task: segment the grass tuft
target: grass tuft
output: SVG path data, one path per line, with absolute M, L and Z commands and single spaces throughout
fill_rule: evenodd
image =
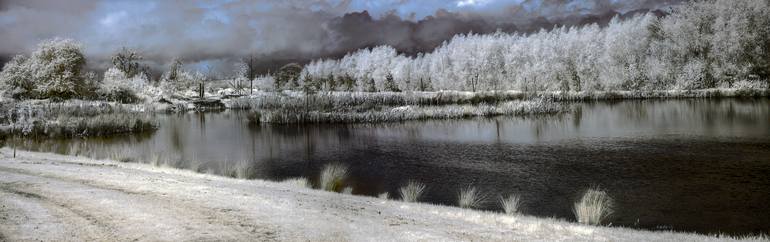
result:
M 399 192 L 403 201 L 408 202 L 418 202 L 419 199 L 425 190 L 426 189 L 426 185 L 422 183 L 415 181 L 409 181 L 407 184 L 399 189 Z
M 390 196 L 389 192 L 385 192 L 378 194 L 378 198 L 387 200 L 388 198 L 389 200 Z
M 344 194 L 352 195 L 353 189 L 352 187 L 345 187 L 342 191 L 341 193 Z
M 521 200 L 520 196 L 516 194 L 512 194 L 506 197 L 501 197 L 500 202 L 501 205 L 505 213 L 510 215 L 511 214 L 516 214 L 520 212 Z
M 295 178 L 289 178 L 282 181 L 280 182 L 282 183 L 291 185 L 296 187 L 305 188 L 312 188 L 312 185 L 308 179 L 304 177 L 299 177 Z
M 479 208 L 483 206 L 486 202 L 487 196 L 478 189 L 472 186 L 468 186 L 468 187 L 461 189 L 458 198 L 458 205 L 462 208 Z
M 579 223 L 591 225 L 600 225 L 613 213 L 613 200 L 606 192 L 597 188 L 589 188 L 583 195 L 581 199 L 574 204 L 574 213 Z
M 342 187 L 344 181 L 348 175 L 348 168 L 346 165 L 337 163 L 332 163 L 324 166 L 321 173 L 320 178 L 319 185 L 321 189 L 328 191 L 339 191 Z

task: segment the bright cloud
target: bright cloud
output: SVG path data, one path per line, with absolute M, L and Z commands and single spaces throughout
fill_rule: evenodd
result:
M 456 5 L 457 7 L 476 6 L 481 6 L 485 5 L 491 1 L 489 0 L 459 0 L 461 1 L 457 1 Z

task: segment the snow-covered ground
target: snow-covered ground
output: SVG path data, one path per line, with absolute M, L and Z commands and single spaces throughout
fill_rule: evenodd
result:
M 17 158 L 11 158 L 12 151 L 5 147 L 0 153 L 0 240 L 19 241 L 41 240 L 46 241 L 185 241 L 193 240 L 306 241 L 713 241 L 730 239 L 683 233 L 642 231 L 623 228 L 586 226 L 560 220 L 527 216 L 514 216 L 427 204 L 407 203 L 370 197 L 346 195 L 297 187 L 287 184 L 257 180 L 239 180 L 135 163 L 123 163 L 52 154 L 18 151 Z M 762 240 L 767 238 L 751 238 L 747 240 Z

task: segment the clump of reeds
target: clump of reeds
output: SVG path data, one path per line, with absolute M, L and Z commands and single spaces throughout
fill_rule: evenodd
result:
M 248 162 L 243 161 L 239 162 L 238 162 L 236 166 L 234 167 L 236 175 L 236 178 L 241 179 L 250 179 L 252 178 L 251 174 L 252 170 L 252 168 Z
M 320 188 L 327 191 L 338 191 L 342 189 L 344 180 L 348 177 L 348 168 L 346 165 L 338 163 L 332 163 L 324 166 L 321 172 L 319 183 Z
M 426 188 L 426 185 L 422 183 L 415 181 L 409 181 L 407 184 L 399 189 L 399 192 L 401 196 L 402 201 L 409 202 L 417 202 L 422 195 Z
M 501 197 L 500 199 L 500 203 L 503 209 L 506 214 L 515 214 L 520 212 L 520 208 L 521 202 L 520 196 L 516 194 L 512 194 L 505 197 Z
M 21 136 L 28 138 L 64 138 L 73 137 L 104 136 L 122 133 L 136 133 L 155 130 L 158 125 L 152 119 L 151 115 L 140 114 L 137 107 L 102 103 L 97 102 L 72 101 L 65 103 L 54 103 L 39 101 L 26 101 L 22 103 L 3 105 L 0 115 L 0 130 L 8 135 Z
M 488 197 L 478 189 L 472 186 L 468 186 L 468 187 L 461 189 L 458 195 L 458 205 L 463 208 L 479 208 L 485 204 Z
M 574 204 L 574 213 L 579 223 L 593 225 L 598 225 L 604 222 L 613 212 L 613 200 L 606 192 L 597 188 L 589 188 L 583 195 L 581 199 Z
M 294 123 L 367 123 L 396 122 L 410 120 L 443 119 L 453 119 L 486 116 L 560 113 L 568 110 L 568 105 L 543 99 L 536 100 L 504 102 L 499 104 L 459 105 L 431 106 L 408 106 L 390 107 L 380 106 L 368 108 L 361 110 L 352 110 L 348 108 L 343 108 L 327 111 L 322 111 L 298 109 L 287 109 L 255 110 L 248 120 L 254 123 L 258 122 L 287 124 Z

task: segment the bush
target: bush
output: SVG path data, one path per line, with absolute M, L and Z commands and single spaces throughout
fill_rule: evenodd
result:
M 169 93 L 163 93 L 169 95 L 173 95 L 178 93 L 182 93 L 190 91 L 197 90 L 198 84 L 204 81 L 205 77 L 202 73 L 196 72 L 193 73 L 185 71 L 177 71 L 173 79 L 168 79 L 165 77 L 170 77 L 171 74 L 164 75 L 164 79 L 161 80 L 160 89 L 164 92 L 171 92 Z
M 109 69 L 105 72 L 103 80 L 97 91 L 97 93 L 102 100 L 115 101 L 123 103 L 134 103 L 139 101 L 140 99 L 137 95 L 137 93 L 143 92 L 149 88 L 148 82 L 146 76 L 142 74 L 137 75 L 133 77 L 129 77 L 122 71 L 114 67 Z
M 28 65 L 29 65 L 28 58 L 22 55 L 17 55 L 2 68 L 4 69 L 0 73 L 0 82 L 2 85 L 2 89 L 5 90 L 6 94 L 18 99 L 24 99 L 36 96 L 35 91 L 35 84 L 32 79 L 31 70 Z
M 47 98 L 66 99 L 84 96 L 89 88 L 83 74 L 86 61 L 80 44 L 70 39 L 57 39 L 47 40 L 40 43 L 30 57 L 17 56 L 3 68 L 0 79 L 15 98 Z

